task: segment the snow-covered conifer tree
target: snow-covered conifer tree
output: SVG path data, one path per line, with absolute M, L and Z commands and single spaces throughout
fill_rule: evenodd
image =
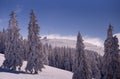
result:
M 22 61 L 21 50 L 20 39 L 21 41 L 20 37 L 21 38 L 19 31 L 20 29 L 18 27 L 18 22 L 16 18 L 16 15 L 13 10 L 10 15 L 9 26 L 7 30 L 5 42 L 5 59 L 2 66 L 4 68 L 12 70 L 16 70 L 17 67 L 20 67 L 17 69 L 20 69 L 22 65 Z
M 42 49 L 43 53 L 43 61 L 45 65 L 49 65 L 48 57 L 49 53 L 48 54 L 49 50 L 49 46 L 46 42 L 45 46 L 44 44 L 42 48 L 44 49 Z
M 69 48 L 65 48 L 64 46 L 64 66 L 65 70 L 69 70 L 70 71 L 71 70 L 70 65 L 70 55 Z
M 22 43 L 23 47 L 23 59 L 27 61 L 28 57 L 28 51 L 29 53 L 28 44 L 28 40 L 26 39 L 24 39 Z
M 53 66 L 53 49 L 51 45 L 49 45 L 49 51 L 48 49 L 49 53 L 48 56 L 49 66 Z
M 75 59 L 75 67 L 74 65 L 75 69 L 74 67 L 74 73 L 72 79 L 92 79 L 92 75 L 90 66 L 89 66 L 87 61 L 86 58 L 84 50 L 84 46 L 82 37 L 79 31 L 77 38 L 76 50 Z
M 0 53 L 3 53 L 4 55 L 5 49 L 5 44 L 6 34 L 6 30 L 4 28 L 2 32 L 0 32 Z
M 42 51 L 42 43 L 41 43 L 39 34 L 40 28 L 37 23 L 37 20 L 33 10 L 32 10 L 30 14 L 30 20 L 28 30 L 29 30 L 28 37 L 28 46 L 29 52 L 28 53 L 28 57 L 27 61 L 28 61 L 26 68 L 26 72 L 29 71 L 31 73 L 35 72 L 33 73 L 37 74 L 39 70 L 40 71 L 43 71 L 41 69 L 43 68 L 43 64 L 42 57 L 43 56 Z
M 114 37 L 112 32 L 113 28 L 110 24 L 107 32 L 107 38 L 104 43 L 104 51 L 105 53 L 103 57 L 103 62 L 102 66 L 103 64 L 102 69 L 102 74 L 101 79 L 120 79 L 120 57 L 119 50 L 118 39 L 115 35 Z

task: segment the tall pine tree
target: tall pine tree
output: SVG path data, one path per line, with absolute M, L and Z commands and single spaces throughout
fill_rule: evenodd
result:
M 77 38 L 76 50 L 75 59 L 74 73 L 72 79 L 92 79 L 92 74 L 90 68 L 90 67 L 87 62 L 86 57 L 84 50 L 84 47 L 86 46 L 84 46 L 82 37 L 79 31 Z
M 37 74 L 39 70 L 40 72 L 43 67 L 43 63 L 42 59 L 43 61 L 42 56 L 43 58 L 42 54 L 43 56 L 42 51 L 42 44 L 41 43 L 39 34 L 40 28 L 37 23 L 36 17 L 33 10 L 32 10 L 30 14 L 30 20 L 28 30 L 29 30 L 28 37 L 28 47 L 29 51 L 28 56 L 27 62 L 28 61 L 26 68 L 26 72 L 29 71 L 31 73 L 35 72 L 33 73 Z
M 17 67 L 19 67 L 19 71 L 22 65 L 22 61 L 21 50 L 20 42 L 21 38 L 20 40 L 21 37 L 19 31 L 20 29 L 18 27 L 18 23 L 16 17 L 16 15 L 13 10 L 10 15 L 9 26 L 7 30 L 5 44 L 5 52 L 4 56 L 5 54 L 5 59 L 2 66 L 4 68 L 12 70 L 16 70 Z
M 103 61 L 102 74 L 102 78 L 100 79 L 120 79 L 120 59 L 119 50 L 118 39 L 115 35 L 114 37 L 112 32 L 113 28 L 110 24 L 107 32 L 107 38 L 104 43 L 104 51 L 105 53 L 103 57 Z

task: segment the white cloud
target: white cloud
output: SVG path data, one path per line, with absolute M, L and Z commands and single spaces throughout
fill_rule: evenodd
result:
M 76 36 L 70 36 L 72 35 L 64 36 L 57 34 L 50 34 L 48 35 L 43 35 L 42 38 L 47 37 L 49 39 L 65 39 L 72 40 L 76 40 Z M 95 38 L 84 36 L 83 35 L 84 42 L 86 42 L 99 46 L 103 47 L 103 41 L 99 38 Z

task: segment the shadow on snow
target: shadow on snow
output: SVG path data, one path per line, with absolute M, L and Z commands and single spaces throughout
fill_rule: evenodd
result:
M 26 73 L 25 71 L 16 71 L 12 70 L 4 69 L 0 67 L 0 72 L 3 72 L 16 74 L 28 74 L 30 73 Z

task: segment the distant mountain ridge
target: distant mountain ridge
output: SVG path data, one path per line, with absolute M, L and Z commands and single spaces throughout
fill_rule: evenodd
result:
M 53 46 L 53 47 L 57 46 L 58 47 L 64 47 L 62 46 L 74 48 L 76 47 L 76 41 L 75 40 L 63 39 L 43 39 L 41 40 L 43 44 L 47 43 Z M 97 52 L 99 53 L 97 54 L 103 55 L 104 54 L 103 47 L 97 46 L 86 42 L 84 43 L 85 45 L 85 49 L 90 50 Z
M 53 47 L 57 46 L 58 47 L 64 47 L 62 46 L 74 48 L 76 47 L 76 41 L 75 40 L 65 39 L 47 39 L 47 37 L 43 38 L 45 39 L 42 39 L 43 44 L 47 43 L 52 45 Z M 92 43 L 84 42 L 85 46 L 85 49 L 90 50 L 97 52 L 99 53 L 97 54 L 103 55 L 104 53 L 104 48 L 96 45 L 90 44 Z M 118 34 L 114 34 L 114 37 L 116 35 L 119 41 L 119 46 L 120 44 L 120 33 L 116 33 Z

